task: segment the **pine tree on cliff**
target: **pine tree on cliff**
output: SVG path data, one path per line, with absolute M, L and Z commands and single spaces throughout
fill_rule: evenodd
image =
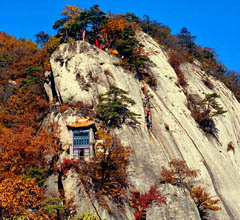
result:
M 100 96 L 99 99 L 99 103 L 97 107 L 97 117 L 109 126 L 117 127 L 118 126 L 122 123 L 124 123 L 126 119 L 130 119 L 136 122 L 136 118 L 137 114 L 133 112 L 128 109 L 129 105 L 134 105 L 135 101 L 125 95 L 129 94 L 126 91 L 114 86 L 110 86 L 110 90 L 106 93 Z

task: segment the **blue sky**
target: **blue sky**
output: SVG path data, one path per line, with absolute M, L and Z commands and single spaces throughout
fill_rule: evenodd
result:
M 219 60 L 228 67 L 228 69 L 240 72 L 240 63 L 239 59 L 240 43 L 240 0 L 203 0 L 199 1 L 189 0 L 173 0 L 169 1 L 155 0 L 123 0 L 119 1 L 95 0 L 96 1 L 88 0 L 83 1 L 79 0 L 43 0 L 39 1 L 27 0 L 1 0 L 0 26 L 0 30 L 16 37 L 31 38 L 35 40 L 35 34 L 42 30 L 52 35 L 56 34 L 52 28 L 53 23 L 60 17 L 61 10 L 68 4 L 79 6 L 84 9 L 87 9 L 94 4 L 99 4 L 101 9 L 106 12 L 110 10 L 114 13 L 119 13 L 132 12 L 141 18 L 145 14 L 149 15 L 151 20 L 156 20 L 170 27 L 173 34 L 178 34 L 183 26 L 187 27 L 192 34 L 197 36 L 196 43 L 204 47 L 209 47 L 214 48 L 219 56 Z

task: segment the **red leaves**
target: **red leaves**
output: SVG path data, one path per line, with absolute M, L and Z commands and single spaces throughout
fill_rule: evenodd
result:
M 154 202 L 158 204 L 162 204 L 166 199 L 166 198 L 162 196 L 159 190 L 158 190 L 154 187 L 152 187 L 148 192 L 142 195 L 139 194 L 141 193 L 137 190 L 133 190 L 131 191 L 132 197 L 130 200 L 130 205 L 134 210 L 134 214 L 136 219 L 138 219 L 142 218 L 143 212 L 147 210 L 146 209 L 150 207 L 150 205 Z
M 60 171 L 61 171 L 65 174 L 67 174 L 68 171 L 73 168 L 78 174 L 80 170 L 79 163 L 79 161 L 75 159 L 65 159 L 61 165 L 60 166 Z

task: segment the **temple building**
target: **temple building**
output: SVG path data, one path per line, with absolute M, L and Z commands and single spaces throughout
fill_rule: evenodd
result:
M 88 117 L 86 118 L 82 118 L 76 117 L 76 121 L 74 122 L 68 123 L 67 126 L 70 132 L 70 136 L 72 137 L 72 144 L 70 148 L 70 157 L 73 158 L 81 160 L 88 161 L 93 160 L 95 157 L 95 151 L 94 149 L 96 129 L 95 122 Z

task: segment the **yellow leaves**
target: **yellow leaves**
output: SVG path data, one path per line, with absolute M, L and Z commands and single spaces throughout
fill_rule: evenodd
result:
M 125 27 L 130 26 L 130 23 L 125 19 L 114 19 L 110 21 L 102 27 L 102 32 L 105 33 L 111 33 L 118 32 L 122 31 Z
M 10 36 L 7 34 L 3 32 L 0 32 L 0 42 L 1 46 L 0 50 L 0 54 L 7 54 L 11 57 L 13 57 L 29 55 L 38 51 L 39 49 L 36 44 L 31 40 L 18 40 L 14 37 Z
M 61 15 L 65 15 L 67 19 L 67 20 L 64 24 L 64 26 L 66 26 L 72 22 L 79 16 L 82 11 L 83 10 L 79 7 L 74 6 L 70 5 L 68 5 L 65 7 L 66 8 L 62 10 Z

